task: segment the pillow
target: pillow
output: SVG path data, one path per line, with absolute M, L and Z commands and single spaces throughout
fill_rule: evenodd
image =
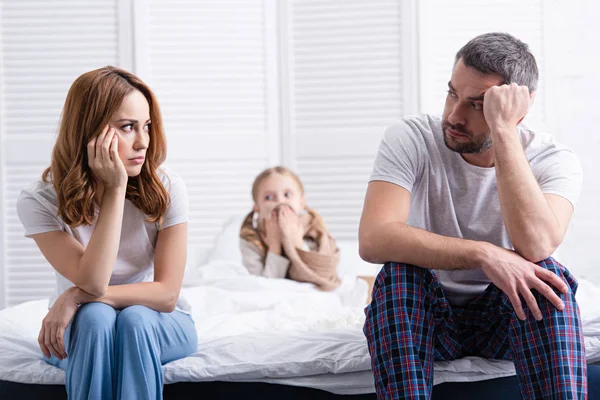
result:
M 212 248 L 209 251 L 206 262 L 210 262 L 216 260 L 227 260 L 241 264 L 242 262 L 242 257 L 240 247 L 240 231 L 245 215 L 241 216 L 234 216 L 227 221 L 220 232 L 216 237 L 213 242 Z
M 345 275 L 366 276 L 376 276 L 383 265 L 378 264 L 372 264 L 365 261 L 360 258 L 358 250 L 358 240 L 337 240 L 336 243 L 340 251 L 340 263 L 338 267 L 338 273 L 340 277 Z
M 217 260 L 226 260 L 242 264 L 242 257 L 240 247 L 240 231 L 245 215 L 241 216 L 235 216 L 229 219 L 215 238 L 211 247 L 204 261 L 206 263 Z M 382 266 L 363 261 L 358 254 L 358 240 L 339 240 L 335 242 L 340 250 L 340 262 L 338 269 L 340 277 L 347 275 L 376 275 Z
M 192 244 L 188 244 L 188 253 L 186 266 L 183 283 L 184 288 L 197 285 L 199 281 L 201 282 L 204 276 L 202 271 L 202 267 L 216 260 L 229 261 L 242 265 L 241 251 L 239 245 L 239 234 L 243 220 L 245 216 L 237 216 L 229 219 L 215 238 L 211 247 L 207 249 L 202 246 Z

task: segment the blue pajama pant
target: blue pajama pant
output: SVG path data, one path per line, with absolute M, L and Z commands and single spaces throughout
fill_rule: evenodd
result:
M 163 381 L 162 365 L 195 353 L 197 349 L 197 336 L 194 323 L 190 316 L 182 312 L 162 313 L 140 305 L 130 306 L 117 313 L 115 309 L 103 303 L 89 303 L 80 307 L 72 322 L 64 333 L 67 358 L 60 360 L 53 356 L 45 361 L 66 371 L 66 391 L 70 400 L 89 399 L 99 400 L 116 399 L 134 400 L 139 399 L 162 399 Z
M 480 295 L 464 307 L 451 306 L 446 299 L 435 273 L 431 270 L 406 264 L 390 263 L 384 265 L 375 282 L 371 302 L 366 309 L 366 321 L 363 329 L 368 342 L 377 393 L 379 399 L 430 399 L 433 383 L 433 362 L 473 356 L 514 361 L 520 389 L 523 399 L 587 399 L 586 358 L 578 305 L 575 300 L 577 282 L 567 269 L 551 257 L 537 264 L 555 273 L 567 283 L 570 292 L 564 294 L 555 290 L 565 305 L 564 311 L 559 311 L 544 297 L 533 291 L 543 317 L 539 322 L 535 320 L 524 301 L 523 306 L 527 316 L 525 322 L 518 319 L 508 298 L 499 288 L 492 284 Z

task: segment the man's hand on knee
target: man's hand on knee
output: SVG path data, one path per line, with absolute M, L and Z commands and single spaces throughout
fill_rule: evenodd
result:
M 526 319 L 520 296 L 524 299 L 536 320 L 542 320 L 542 313 L 531 290 L 534 289 L 549 300 L 556 308 L 562 311 L 564 307 L 562 300 L 553 290 L 552 286 L 564 293 L 568 293 L 569 288 L 563 280 L 554 273 L 525 259 L 515 252 L 489 244 L 485 249 L 481 258 L 481 268 L 490 280 L 509 297 L 518 318 L 522 320 Z

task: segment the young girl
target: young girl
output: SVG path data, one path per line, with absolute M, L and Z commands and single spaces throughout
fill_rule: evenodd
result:
M 189 305 L 179 296 L 186 261 L 188 208 L 187 190 L 180 176 L 158 169 L 166 155 L 166 146 L 159 107 L 151 90 L 137 77 L 121 69 L 106 67 L 83 74 L 75 80 L 67 95 L 50 166 L 33 186 L 22 191 L 17 203 L 18 213 L 28 237 L 33 238 L 42 253 L 56 271 L 56 294 L 51 300 L 38 337 L 39 344 L 47 362 L 66 370 L 66 388 L 69 399 L 162 399 L 163 375 L 161 365 L 194 353 L 197 349 L 197 336 Z
M 252 188 L 254 207 L 243 222 L 240 235 L 240 240 L 243 262 L 251 274 L 276 278 L 289 278 L 297 281 L 314 283 L 321 290 L 333 290 L 341 284 L 337 274 L 337 267 L 339 260 L 339 252 L 334 240 L 328 232 L 322 218 L 317 212 L 306 206 L 303 186 L 297 175 L 287 168 L 279 166 L 262 171 L 254 181 Z

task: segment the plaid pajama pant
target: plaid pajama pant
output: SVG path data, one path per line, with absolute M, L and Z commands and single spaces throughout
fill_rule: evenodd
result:
M 365 311 L 366 317 L 364 332 L 368 342 L 378 399 L 430 399 L 433 383 L 433 362 L 473 356 L 514 361 L 520 390 L 524 399 L 587 399 L 587 381 L 585 351 L 578 306 L 575 300 L 577 282 L 567 269 L 551 257 L 537 264 L 553 272 L 566 282 L 570 289 L 567 295 L 554 290 L 565 304 L 564 311 L 559 311 L 544 297 L 533 291 L 543 316 L 543 321 L 536 321 L 523 300 L 523 307 L 528 318 L 524 321 L 518 319 L 508 298 L 499 288 L 492 284 L 480 295 L 464 307 L 451 306 L 446 300 L 438 279 L 432 270 L 399 263 L 389 263 L 384 265 L 374 284 L 372 301 Z

